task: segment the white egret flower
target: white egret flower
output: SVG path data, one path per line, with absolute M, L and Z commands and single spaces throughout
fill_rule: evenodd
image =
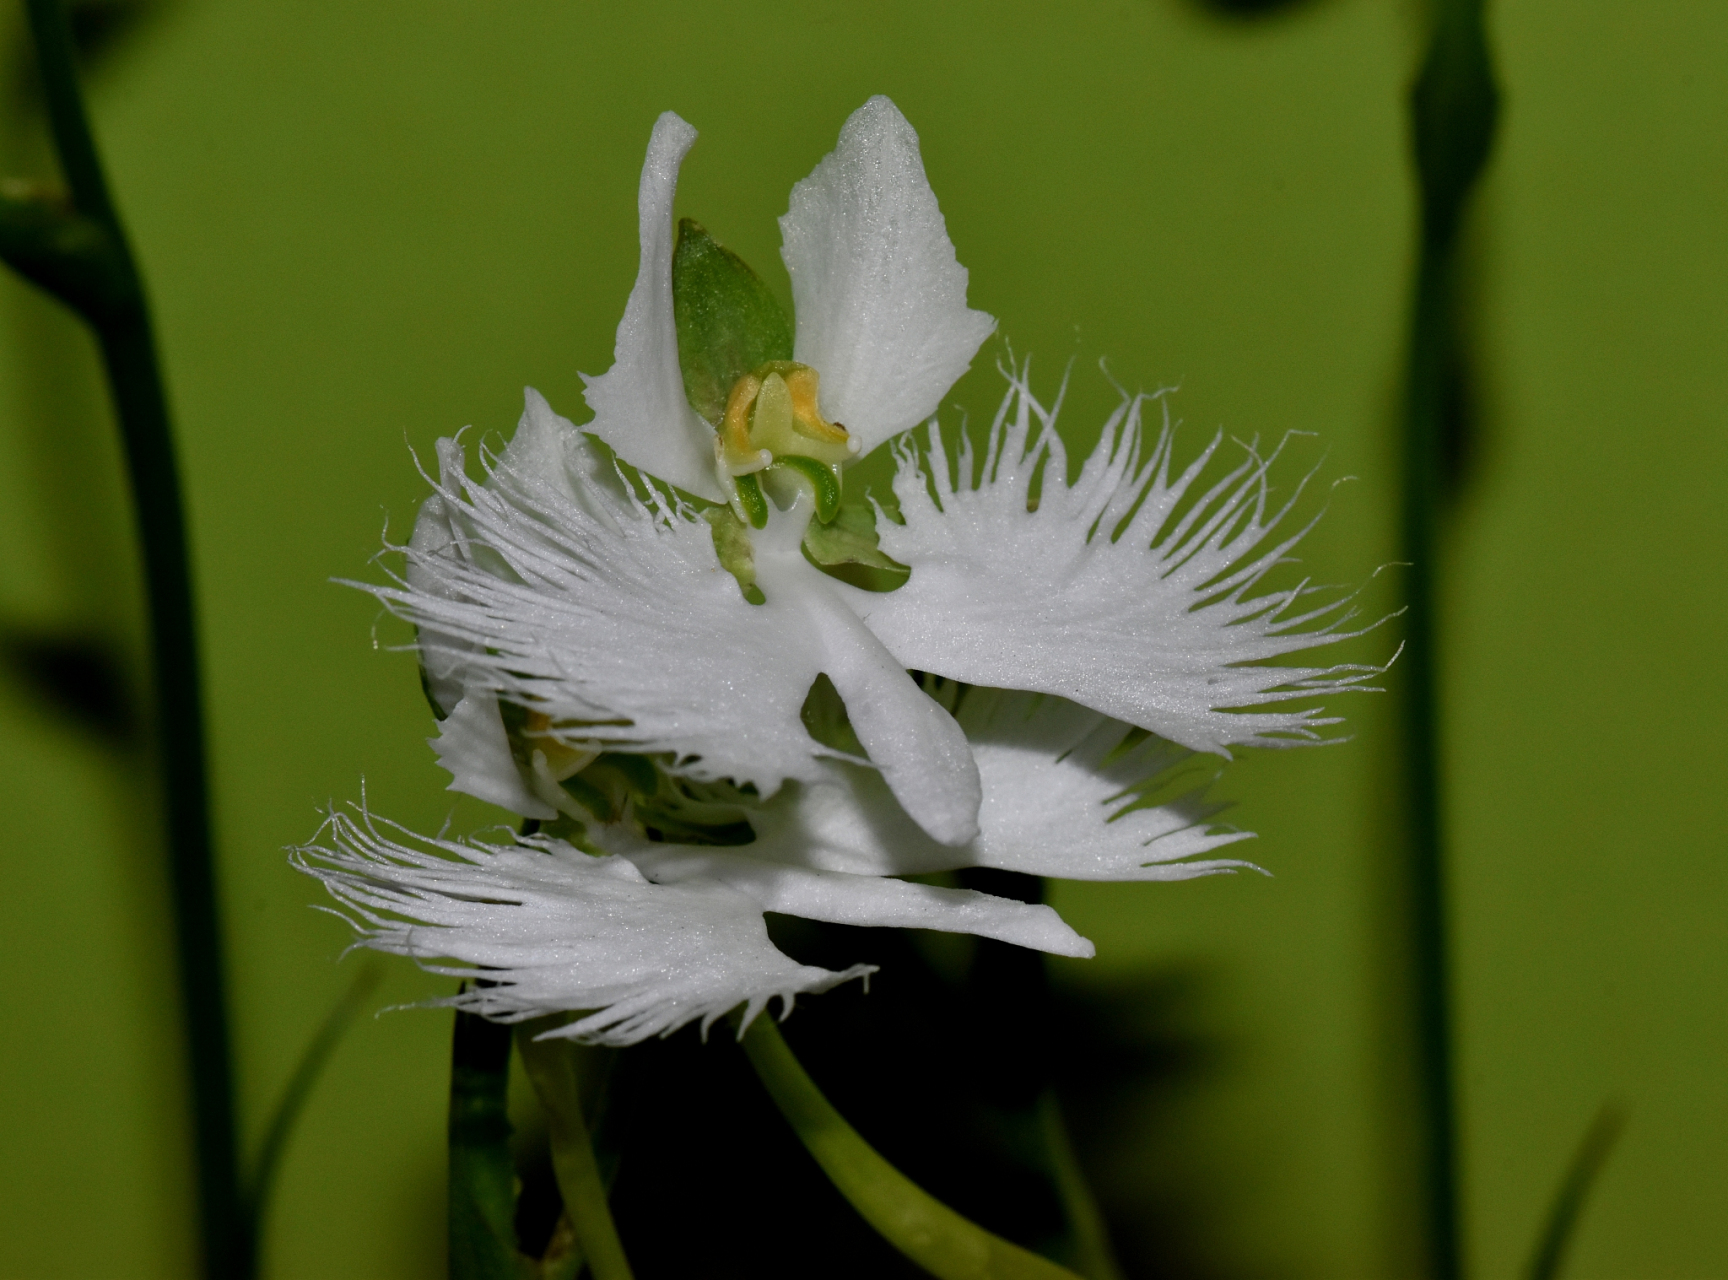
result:
M 1264 665 L 1340 638 L 1346 602 L 1314 605 L 1308 587 L 1253 593 L 1306 531 L 1278 532 L 1264 460 L 1254 454 L 1203 492 L 1196 487 L 1220 440 L 1174 472 L 1171 427 L 1147 431 L 1144 396 L 1125 396 L 1073 483 L 1054 419 L 1016 367 L 981 457 L 932 417 L 995 323 L 974 309 L 908 122 L 881 96 L 848 119 L 835 151 L 795 188 L 781 227 L 797 312 L 790 360 L 770 359 L 711 390 L 706 418 L 680 359 L 672 207 L 678 169 L 696 132 L 669 112 L 654 127 L 639 193 L 641 262 L 607 375 L 586 380 L 593 420 L 578 429 L 531 391 L 515 437 L 471 479 L 460 440 L 439 442 L 439 475 L 406 549 L 406 576 L 369 591 L 415 626 L 430 697 L 446 714 L 433 745 L 455 789 L 572 830 L 499 845 L 400 840 L 339 814 L 298 860 L 353 911 L 364 942 L 491 980 L 457 1001 L 496 1018 L 589 1009 L 568 1034 L 617 1044 L 855 977 L 795 965 L 768 942 L 759 913 L 972 932 L 1070 956 L 1092 951 L 1051 909 L 897 878 L 983 865 L 1071 879 L 1178 879 L 1246 864 L 1200 857 L 1246 834 L 1214 830 L 1198 793 L 1152 805 L 1145 785 L 1190 753 L 1314 740 L 1332 720 L 1288 700 L 1361 685 L 1374 668 Z M 843 466 L 884 443 L 896 450 L 898 518 L 879 513 L 880 551 L 911 571 L 897 591 L 868 592 L 821 571 L 804 552 L 811 521 L 831 518 Z M 589 777 L 645 756 L 671 797 L 672 819 L 647 817 L 651 786 L 600 797 Z M 845 741 L 813 732 L 812 702 L 823 691 L 844 706 Z M 650 480 L 637 481 L 611 463 L 594 436 Z

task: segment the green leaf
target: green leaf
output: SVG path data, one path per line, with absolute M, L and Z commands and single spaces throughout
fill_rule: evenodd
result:
M 538 1268 L 517 1251 L 514 1234 L 515 1176 L 509 1144 L 511 1128 L 505 1111 L 512 1037 L 510 1028 L 458 1011 L 454 1030 L 448 1131 L 449 1145 L 448 1194 L 449 1270 L 450 1280 L 531 1280 Z
M 904 584 L 910 576 L 910 569 L 889 557 L 879 549 L 874 506 L 865 501 L 849 501 L 841 504 L 832 522 L 824 525 L 813 520 L 806 533 L 802 548 L 813 563 L 855 586 L 874 591 L 891 591 Z
M 828 1102 L 793 1055 L 770 1016 L 758 1016 L 743 1037 L 743 1046 L 762 1083 L 795 1132 L 838 1190 L 889 1243 L 939 1280 L 1081 1280 L 1074 1272 L 992 1234 L 931 1197 L 877 1153 Z
M 720 245 L 694 219 L 681 219 L 672 268 L 674 307 L 680 364 L 688 400 L 700 415 L 715 426 L 722 422 L 730 389 L 739 378 L 767 361 L 792 359 L 793 335 L 790 321 L 764 283 L 740 257 Z

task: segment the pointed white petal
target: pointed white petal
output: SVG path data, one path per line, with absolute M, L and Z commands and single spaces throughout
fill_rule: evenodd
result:
M 771 795 L 785 777 L 819 777 L 815 756 L 831 754 L 809 737 L 799 716 L 821 657 L 800 612 L 784 601 L 753 607 L 718 563 L 708 524 L 656 491 L 639 495 L 599 468 L 587 440 L 532 396 L 514 444 L 483 484 L 464 478 L 458 445 L 435 494 L 462 534 L 445 546 L 408 547 L 408 578 L 388 586 L 360 585 L 421 630 L 421 651 L 430 663 L 449 657 L 469 691 L 488 691 L 572 725 L 555 731 L 574 745 L 598 742 L 619 750 L 672 753 L 677 771 L 702 779 L 730 777 Z
M 875 595 L 843 587 L 868 625 L 903 665 L 972 684 L 1054 693 L 1197 750 L 1227 753 L 1227 745 L 1281 745 L 1318 738 L 1317 728 L 1334 723 L 1316 710 L 1265 709 L 1295 698 L 1355 687 L 1381 670 L 1352 664 L 1326 668 L 1253 665 L 1342 639 L 1348 599 L 1314 608 L 1311 587 L 1249 594 L 1303 536 L 1274 530 L 1287 510 L 1269 510 L 1266 460 L 1254 455 L 1183 509 L 1181 505 L 1219 440 L 1177 477 L 1170 476 L 1172 434 L 1167 424 L 1148 451 L 1140 420 L 1146 397 L 1125 398 L 1072 487 L 1051 411 L 1034 400 L 1022 371 L 1014 374 L 981 465 L 962 447 L 958 475 L 951 476 L 939 429 L 931 423 L 926 465 L 907 443 L 894 487 L 906 523 L 878 522 L 882 551 L 913 568 L 910 581 L 896 592 Z M 1036 510 L 1028 510 L 1031 484 L 1043 474 Z
M 430 971 L 486 982 L 438 1004 L 452 1005 L 508 1022 L 559 1012 L 595 1011 L 555 1033 L 586 1042 L 620 1046 L 671 1032 L 699 1018 L 705 1025 L 742 1003 L 751 1017 L 776 995 L 787 1005 L 798 992 L 817 992 L 872 971 L 863 965 L 838 973 L 795 963 L 770 944 L 758 904 L 745 895 L 716 882 L 652 885 L 625 858 L 593 858 L 560 841 L 529 839 L 499 846 L 422 838 L 361 814 L 332 813 L 317 841 L 294 852 L 294 865 L 324 882 L 367 947 L 413 958 Z
M 996 325 L 992 317 L 966 307 L 967 272 L 957 261 L 938 203 L 925 176 L 916 133 L 890 100 L 878 95 L 854 113 L 843 126 L 836 149 L 793 189 L 789 211 L 780 221 L 796 311 L 795 358 L 818 369 L 822 410 L 861 440 L 864 451 L 929 417 Z
M 1092 943 L 1078 935 L 1050 906 L 1023 903 L 971 890 L 943 888 L 872 875 L 861 875 L 774 863 L 748 856 L 748 850 L 726 850 L 640 841 L 623 853 L 656 884 L 675 884 L 704 879 L 724 884 L 752 899 L 761 909 L 816 920 L 860 926 L 903 927 L 969 933 L 1059 955 L 1088 958 L 1096 954 Z
M 468 692 L 440 724 L 438 736 L 428 741 L 442 766 L 454 776 L 447 790 L 468 794 L 525 817 L 547 820 L 557 817 L 557 811 L 536 798 L 527 787 L 512 756 L 495 695 L 485 692 Z
M 975 837 L 981 792 L 977 769 L 960 727 L 942 707 L 928 697 L 836 592 L 834 580 L 814 569 L 804 558 L 795 541 L 808 522 L 808 499 L 802 496 L 790 511 L 778 513 L 756 544 L 756 579 L 772 606 L 796 609 L 812 635 L 822 670 L 828 674 L 846 706 L 853 729 L 894 796 L 915 822 L 941 844 L 960 845 Z
M 697 137 L 696 131 L 672 111 L 659 116 L 652 133 L 639 187 L 640 269 L 616 334 L 614 366 L 601 377 L 583 375 L 586 400 L 596 417 L 586 426 L 631 464 L 692 493 L 717 501 L 723 498 L 713 473 L 712 432 L 688 404 L 679 364 L 673 302 L 671 268 L 674 245 L 672 211 L 679 166 Z
M 1142 801 L 1145 783 L 1162 778 L 1191 753 L 1154 737 L 1122 750 L 1129 727 L 1059 698 L 976 688 L 967 691 L 958 710 L 983 779 L 978 837 L 961 848 L 937 844 L 908 819 L 873 771 L 836 762 L 829 764 L 827 781 L 796 786 L 749 816 L 758 839 L 741 851 L 757 859 L 862 875 L 906 875 L 982 866 L 1059 878 L 1098 880 L 1179 880 L 1249 866 L 1236 860 L 1203 858 L 1224 846 L 1251 837 L 1247 832 L 1213 829 L 1207 821 L 1218 809 L 1203 800 L 1204 781 L 1155 806 Z

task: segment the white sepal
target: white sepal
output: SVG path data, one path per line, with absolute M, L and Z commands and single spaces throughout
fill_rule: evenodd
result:
M 672 286 L 672 263 L 675 239 L 672 215 L 679 166 L 697 137 L 696 130 L 673 112 L 665 112 L 655 123 L 641 177 L 638 200 L 640 252 L 639 272 L 616 333 L 614 363 L 608 373 L 594 378 L 583 374 L 586 401 L 596 416 L 586 426 L 632 465 L 698 496 L 718 501 L 723 498 L 713 473 L 712 432 L 688 404 L 679 363 Z
M 537 799 L 525 782 L 511 752 L 495 695 L 482 691 L 467 693 L 440 724 L 437 737 L 428 740 L 439 762 L 454 778 L 446 790 L 467 794 L 499 806 L 522 817 L 549 820 L 557 816 L 557 810 Z
M 887 595 L 845 589 L 867 624 L 903 665 L 972 684 L 1057 694 L 1196 750 L 1228 754 L 1228 745 L 1280 745 L 1319 739 L 1318 728 L 1338 722 L 1315 709 L 1264 709 L 1289 700 L 1357 687 L 1383 669 L 1350 664 L 1321 668 L 1256 664 L 1347 638 L 1348 598 L 1317 606 L 1310 586 L 1250 594 L 1307 532 L 1277 530 L 1295 498 L 1274 510 L 1269 502 L 1267 460 L 1254 454 L 1184 507 L 1184 499 L 1221 444 L 1218 437 L 1179 475 L 1171 477 L 1172 430 L 1148 440 L 1141 422 L 1147 396 L 1124 397 L 1075 483 L 1067 484 L 1067 457 L 1054 427 L 1055 412 L 1033 398 L 1023 369 L 1009 373 L 1010 389 L 992 425 L 986 456 L 977 460 L 964 436 L 953 475 L 940 428 L 932 421 L 922 459 L 910 439 L 901 445 L 894 488 L 905 523 L 878 523 L 881 550 L 913 569 L 908 584 Z M 1029 509 L 1035 475 L 1043 476 L 1035 510 Z
M 323 882 L 367 947 L 413 958 L 429 971 L 484 983 L 436 1004 L 453 1005 L 506 1023 L 564 1011 L 589 1013 L 552 1034 L 591 1043 L 624 1046 L 700 1019 L 704 1027 L 742 1003 L 747 1024 L 775 996 L 786 1010 L 799 992 L 818 992 L 873 970 L 860 964 L 840 973 L 796 964 L 769 942 L 760 909 L 750 897 L 715 882 L 652 885 L 626 858 L 589 856 L 560 841 L 529 838 L 501 845 L 423 838 L 360 811 L 358 817 L 332 812 L 314 843 L 294 851 L 294 865 Z
M 792 192 L 789 212 L 781 218 L 783 257 L 791 277 L 796 317 L 795 359 L 819 370 L 822 411 L 861 441 L 863 452 L 931 415 L 996 325 L 992 317 L 966 307 L 967 271 L 958 263 L 938 204 L 925 175 L 916 132 L 889 99 L 877 95 L 852 114 L 842 128 L 837 146 Z

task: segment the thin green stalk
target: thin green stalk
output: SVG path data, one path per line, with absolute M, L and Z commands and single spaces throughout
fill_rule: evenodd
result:
M 525 1067 L 546 1112 L 555 1177 L 577 1244 L 594 1280 L 632 1280 L 632 1274 L 611 1212 L 606 1185 L 594 1152 L 583 1110 L 572 1045 L 568 1040 L 535 1040 L 536 1025 L 526 1023 L 517 1033 L 517 1047 Z
M 375 957 L 370 957 L 319 1026 L 283 1090 L 269 1124 L 246 1193 L 243 1227 L 252 1233 L 252 1238 L 242 1243 L 245 1256 L 257 1256 L 262 1239 L 265 1215 L 272 1189 L 292 1132 L 323 1068 L 363 1004 L 382 978 L 382 966 Z
M 745 1033 L 741 1042 L 762 1083 L 801 1141 L 841 1194 L 895 1248 L 939 1280 L 1080 1280 L 1075 1273 L 992 1234 L 931 1197 L 876 1152 L 829 1103 L 793 1055 L 770 1016 L 758 1016 Z
M 1459 230 L 1469 199 L 1489 154 L 1499 104 L 1484 24 L 1484 0 L 1435 0 L 1431 42 L 1411 95 L 1412 139 L 1420 194 L 1421 240 L 1413 291 L 1406 387 L 1401 559 L 1410 565 L 1403 729 L 1407 774 L 1413 961 L 1424 1141 L 1431 1274 L 1438 1280 L 1457 1280 L 1463 1270 L 1454 1065 L 1451 1024 L 1441 765 L 1442 718 L 1438 670 L 1437 567 L 1443 487 L 1443 427 L 1458 348 L 1456 286 Z
M 208 799 L 195 618 L 186 533 L 167 404 L 143 285 L 107 186 L 81 98 L 68 23 L 61 0 L 26 0 L 55 146 L 73 205 L 36 243 L 6 246 L 8 260 L 81 312 L 97 334 L 126 454 L 145 570 L 157 742 L 163 784 L 179 975 L 186 1027 L 203 1271 L 209 1277 L 251 1277 L 255 1261 L 245 1251 L 229 1041 Z M 6 212 L 32 212 L 16 202 Z
M 1041 1096 L 1038 1106 L 1039 1121 L 1053 1179 L 1073 1238 L 1076 1268 L 1088 1280 L 1125 1280 L 1111 1244 L 1104 1216 L 1074 1150 L 1056 1093 L 1052 1088 Z
M 1557 1280 L 1587 1197 L 1617 1143 L 1626 1122 L 1626 1110 L 1619 1102 L 1611 1101 L 1602 1106 L 1573 1157 L 1550 1208 L 1528 1272 L 1529 1280 Z

